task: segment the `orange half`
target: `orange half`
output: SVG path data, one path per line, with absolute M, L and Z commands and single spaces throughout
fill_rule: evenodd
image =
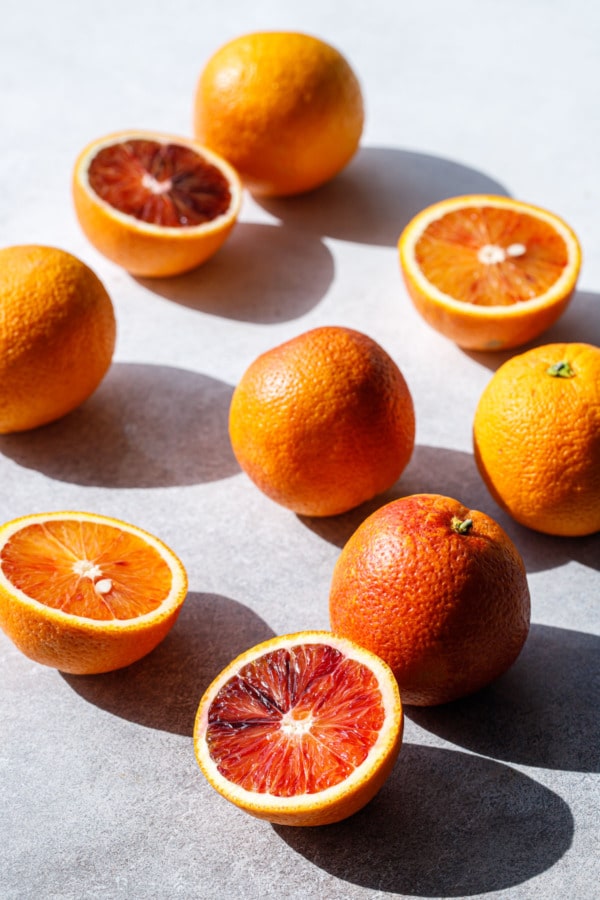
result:
M 381 787 L 391 771 L 402 743 L 403 715 L 398 688 L 390 668 L 378 657 L 348 640 L 328 633 L 307 631 L 273 638 L 245 652 L 226 667 L 205 692 L 197 713 L 194 732 L 196 759 L 207 780 L 219 793 L 246 812 L 272 822 L 289 825 L 322 825 L 342 820 L 363 807 Z
M 175 622 L 187 592 L 187 580 L 184 567 L 174 553 L 157 538 L 137 527 L 112 518 L 83 512 L 57 512 L 26 516 L 0 526 L 0 626 L 19 649 L 34 661 L 71 673 L 86 674 L 108 671 L 128 665 L 150 652 L 164 638 Z
M 415 216 L 402 232 L 398 244 L 402 274 L 410 296 L 418 311 L 431 326 L 464 348 L 478 350 L 498 350 L 519 346 L 536 337 L 552 325 L 565 310 L 573 294 L 581 264 L 581 249 L 576 235 L 564 221 L 549 211 L 507 197 L 484 195 L 470 195 L 445 200 L 428 207 Z
M 241 206 L 242 190 L 240 179 L 232 167 L 216 153 L 189 139 L 145 131 L 128 131 L 110 135 L 91 142 L 80 154 L 75 164 L 72 183 L 73 199 L 78 220 L 88 239 L 102 254 L 134 275 L 154 277 L 175 275 L 194 268 L 208 259 L 222 246 L 237 220 Z

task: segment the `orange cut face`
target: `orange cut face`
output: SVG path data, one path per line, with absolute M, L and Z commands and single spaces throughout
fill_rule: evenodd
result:
M 535 298 L 546 292 L 558 279 L 568 262 L 567 248 L 564 239 L 548 223 L 521 212 L 489 206 L 480 206 L 450 212 L 429 224 L 415 245 L 415 256 L 421 270 L 428 281 L 441 291 L 457 300 L 475 305 L 496 306 L 510 305 Z
M 141 221 L 168 228 L 183 228 L 203 224 L 225 214 L 230 208 L 232 199 L 228 181 L 217 167 L 189 147 L 173 143 L 163 143 L 147 139 L 131 139 L 104 147 L 92 158 L 88 172 L 89 185 L 101 199 L 116 209 Z
M 152 546 L 134 534 L 106 524 L 64 519 L 29 525 L 14 533 L 3 546 L 0 556 L 0 566 L 4 575 L 17 589 L 48 607 L 73 615 L 99 620 L 123 620 L 135 618 L 157 609 L 169 594 L 172 583 L 172 573 L 164 559 Z
M 211 757 L 224 777 L 249 791 L 283 797 L 290 797 L 322 791 L 343 781 L 364 761 L 377 739 L 384 721 L 384 708 L 378 683 L 372 672 L 363 664 L 345 656 L 337 648 L 321 644 L 308 644 L 275 650 L 247 664 L 218 691 L 209 708 L 206 740 Z

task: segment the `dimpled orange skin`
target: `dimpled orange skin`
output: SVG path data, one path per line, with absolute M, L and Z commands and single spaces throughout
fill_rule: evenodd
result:
M 446 496 L 419 494 L 400 499 L 382 507 L 362 523 L 345 546 L 335 566 L 330 591 L 330 619 L 333 632 L 362 644 L 388 663 L 397 679 L 404 704 L 423 706 L 450 702 L 479 690 L 500 676 L 517 658 L 525 642 L 530 624 L 530 597 L 524 565 L 512 541 L 493 519 Z M 473 522 L 464 534 L 455 530 L 452 520 Z
M 261 355 L 246 370 L 234 392 L 230 409 L 229 427 L 232 447 L 238 462 L 255 484 L 270 498 L 297 513 L 312 516 L 331 516 L 347 511 L 392 486 L 408 463 L 414 446 L 415 420 L 412 398 L 402 373 L 384 349 L 369 337 L 355 330 L 334 326 L 315 328 Z
M 364 121 L 363 103 L 360 85 L 349 63 L 335 48 L 312 36 L 290 32 L 267 32 L 244 35 L 229 42 L 212 56 L 201 73 L 196 92 L 194 112 L 194 133 L 201 142 L 226 158 L 240 174 L 247 187 L 256 195 L 283 196 L 308 191 L 329 180 L 347 164 L 358 148 Z
M 482 477 L 496 502 L 521 524 L 544 533 L 561 536 L 582 536 L 600 531 L 600 347 L 581 343 L 559 343 L 537 347 L 510 359 L 496 371 L 481 395 L 474 418 L 473 435 L 475 459 Z M 573 374 L 551 375 L 547 369 L 567 361 Z
M 25 245 L 0 249 L 0 433 L 27 430 L 50 422 L 73 410 L 97 388 L 111 363 L 116 337 L 116 325 L 112 302 L 100 280 L 83 262 L 62 250 L 43 246 Z

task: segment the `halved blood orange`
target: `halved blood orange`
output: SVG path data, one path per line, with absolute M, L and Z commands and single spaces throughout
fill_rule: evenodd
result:
M 307 631 L 272 638 L 243 653 L 227 666 L 206 690 L 198 708 L 194 732 L 195 753 L 199 766 L 210 784 L 225 798 L 252 815 L 284 825 L 321 825 L 339 821 L 359 810 L 377 793 L 391 772 L 402 743 L 403 713 L 397 684 L 390 668 L 377 656 L 352 642 L 323 631 Z
M 25 516 L 0 526 L 0 626 L 22 652 L 35 661 L 70 673 L 89 674 L 108 671 L 129 665 L 154 649 L 175 623 L 187 591 L 186 573 L 179 559 L 161 540 L 137 527 L 112 518 L 84 512 L 55 512 Z
M 498 350 L 518 346 L 536 337 L 552 325 L 566 308 L 575 288 L 581 262 L 581 249 L 575 233 L 562 219 L 548 211 L 508 197 L 485 195 L 468 195 L 441 201 L 428 207 L 415 216 L 402 232 L 398 242 L 401 268 L 408 291 L 417 309 L 429 324 L 464 348 L 478 350 Z
M 89 241 L 104 255 L 133 274 L 140 276 L 169 276 L 195 268 L 219 250 L 237 220 L 241 204 L 242 188 L 238 175 L 228 163 L 215 153 L 189 139 L 144 131 L 130 131 L 113 134 L 93 141 L 81 152 L 75 164 L 72 186 L 75 209 L 81 226 Z

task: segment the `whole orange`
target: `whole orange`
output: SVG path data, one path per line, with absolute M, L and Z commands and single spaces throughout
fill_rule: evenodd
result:
M 336 515 L 356 506 L 392 486 L 408 463 L 414 446 L 415 418 L 411 394 L 399 367 L 379 344 L 363 333 L 343 327 L 327 326 L 311 330 L 262 354 L 247 369 L 233 393 L 229 422 L 231 445 L 239 463 L 251 479 L 268 497 L 300 514 L 316 516 Z
M 338 50 L 316 37 L 295 32 L 265 32 L 247 34 L 230 41 L 210 58 L 200 76 L 195 96 L 194 129 L 198 140 L 224 157 L 232 164 L 252 192 L 261 195 L 290 195 L 310 190 L 332 178 L 347 164 L 358 148 L 364 121 L 363 101 L 360 85 L 350 65 Z
M 81 403 L 97 388 L 110 365 L 115 344 L 116 326 L 112 302 L 102 283 L 91 269 L 73 255 L 52 247 L 25 245 L 0 249 L 0 434 L 34 428 L 63 416 Z
M 521 524 L 547 534 L 578 537 L 600 531 L 600 348 L 584 343 L 560 343 L 536 347 L 507 361 L 494 374 L 481 395 L 474 418 L 473 434 L 475 458 L 482 477 L 496 502 Z
M 404 704 L 428 706 L 448 702 L 482 689 L 508 669 L 520 653 L 528 633 L 530 618 L 530 597 L 524 565 L 511 539 L 491 517 L 467 508 L 453 498 L 420 493 L 394 501 L 376 511 L 360 525 L 344 547 L 335 566 L 330 591 L 330 620 L 333 633 L 355 640 L 381 657 L 394 670 Z

